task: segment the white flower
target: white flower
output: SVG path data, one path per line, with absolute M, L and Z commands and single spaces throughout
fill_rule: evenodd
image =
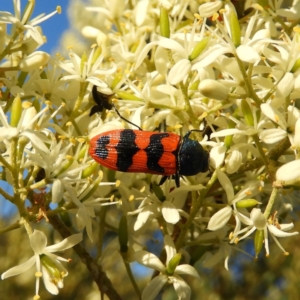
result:
M 99 69 L 102 64 L 104 57 L 105 56 L 101 55 L 94 62 L 95 56 L 95 52 L 96 48 L 93 48 L 87 60 L 83 62 L 81 58 L 75 53 L 71 51 L 69 55 L 70 60 L 66 61 L 62 61 L 56 60 L 60 68 L 71 74 L 69 75 L 62 76 L 62 80 L 68 81 L 72 81 L 74 80 L 82 82 L 86 81 L 91 83 L 102 88 L 107 88 L 107 83 L 103 80 L 99 78 L 99 76 L 106 75 L 110 75 L 116 72 L 116 66 L 113 62 L 111 67 L 106 69 Z
M 216 170 L 219 181 L 223 188 L 225 192 L 227 197 L 228 205 L 221 209 L 211 217 L 208 223 L 207 229 L 214 231 L 218 230 L 225 226 L 228 222 L 233 213 L 236 219 L 236 223 L 235 232 L 240 230 L 241 223 L 244 220 L 245 216 L 238 211 L 235 204 L 239 201 L 251 195 L 251 197 L 255 196 L 259 191 L 259 186 L 261 185 L 261 181 L 254 180 L 249 182 L 234 196 L 234 189 L 232 184 L 230 180 L 225 173 L 220 170 Z
M 288 237 L 299 234 L 295 232 L 290 233 L 286 232 L 294 227 L 293 223 L 285 224 L 281 224 L 276 226 L 268 222 L 263 214 L 259 208 L 253 208 L 250 215 L 250 218 L 246 217 L 242 220 L 248 226 L 237 232 L 235 232 L 230 242 L 236 242 L 237 240 L 241 240 L 247 237 L 252 234 L 256 230 L 264 230 L 264 243 L 267 257 L 269 254 L 269 250 L 268 231 L 276 243 L 279 247 L 284 253 L 284 254 L 288 254 L 281 245 L 276 237 Z M 240 234 L 244 233 L 246 232 L 243 236 L 239 237 Z
M 142 294 L 142 300 L 151 300 L 155 298 L 166 283 L 173 284 L 175 290 L 178 296 L 178 299 L 189 300 L 191 295 L 191 291 L 189 285 L 179 276 L 182 274 L 194 276 L 195 278 L 200 279 L 200 278 L 196 270 L 191 266 L 187 264 L 178 265 L 181 255 L 176 254 L 176 249 L 172 240 L 170 236 L 166 235 L 164 239 L 166 253 L 167 255 L 166 266 L 161 262 L 158 257 L 151 253 L 143 250 L 138 251 L 134 254 L 134 258 L 137 262 L 150 268 L 152 268 L 160 272 L 160 274 L 152 279 L 148 284 L 144 290 Z
M 46 289 L 52 294 L 58 294 L 59 292 L 58 288 L 63 288 L 63 277 L 69 275 L 67 271 L 63 266 L 60 261 L 68 262 L 68 260 L 62 257 L 53 254 L 53 252 L 62 251 L 68 249 L 81 242 L 82 238 L 82 234 L 80 233 L 72 235 L 58 243 L 51 246 L 47 246 L 47 238 L 43 232 L 35 229 L 33 233 L 30 237 L 30 243 L 33 250 L 35 254 L 29 260 L 22 264 L 14 267 L 5 272 L 1 276 L 2 280 L 15 275 L 25 272 L 35 264 L 36 264 L 36 296 L 39 292 L 39 280 L 42 276 Z
M 27 19 L 31 14 L 34 6 L 34 2 L 28 4 L 27 8 L 26 13 L 22 13 L 20 9 L 21 7 L 20 0 L 14 1 L 15 15 L 4 11 L 0 12 L 0 23 L 3 23 L 15 25 L 18 31 L 27 31 L 27 38 L 31 37 L 40 45 L 44 44 L 44 39 L 37 25 L 41 23 L 51 17 L 59 11 L 58 9 L 48 15 L 42 14 L 35 18 L 30 20 Z

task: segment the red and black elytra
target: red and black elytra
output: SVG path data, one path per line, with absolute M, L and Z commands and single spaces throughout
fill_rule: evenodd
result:
M 179 179 L 180 175 L 189 176 L 208 171 L 209 165 L 209 155 L 198 142 L 189 138 L 192 131 L 190 131 L 182 138 L 178 135 L 174 133 L 144 131 L 140 130 L 122 129 L 107 131 L 95 136 L 91 139 L 89 153 L 94 160 L 106 167 L 113 170 L 125 172 L 137 172 L 163 175 L 161 183 L 165 181 L 168 176 L 175 175 L 176 186 L 179 186 Z

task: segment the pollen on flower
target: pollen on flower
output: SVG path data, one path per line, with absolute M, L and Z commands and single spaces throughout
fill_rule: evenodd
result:
M 25 108 L 30 108 L 32 105 L 32 103 L 27 101 L 25 101 L 22 103 L 22 107 Z
M 215 12 L 212 17 L 213 22 L 214 21 L 218 20 L 219 16 L 219 13 Z
M 120 186 L 121 182 L 122 181 L 118 180 L 116 182 L 116 187 Z
M 42 277 L 42 273 L 40 272 L 35 272 L 35 277 L 39 277 L 38 278 Z
M 59 14 L 63 13 L 62 12 L 61 6 L 57 6 L 56 9 L 57 13 Z
M 260 5 L 256 3 L 257 4 L 253 4 L 253 7 L 258 10 L 263 11 L 264 11 L 263 7 Z
M 76 138 L 76 140 L 80 143 L 84 143 L 87 141 L 85 139 L 80 137 L 81 138 Z
M 129 198 L 129 202 L 133 201 L 134 199 L 134 195 L 130 195 Z
M 73 143 L 71 144 L 76 145 L 76 139 L 74 138 L 69 138 L 70 143 Z
M 251 191 L 247 191 L 245 194 L 248 196 L 252 195 L 252 192 Z
M 33 300 L 39 300 L 40 298 L 40 296 L 39 295 L 35 295 L 33 298 Z
M 113 196 L 112 194 L 109 200 L 111 201 L 109 202 L 113 202 L 115 197 L 114 193 Z
M 276 122 L 278 123 L 279 121 L 279 116 L 277 115 L 274 116 Z
M 52 108 L 52 104 L 51 101 L 47 100 L 46 99 L 45 103 L 48 107 Z
M 300 33 L 300 27 L 299 26 L 295 26 L 294 28 L 293 26 L 293 31 L 297 33 Z
M 144 185 L 140 190 L 141 194 L 142 193 L 145 191 L 146 187 Z
M 70 121 L 66 123 L 66 126 L 71 126 L 72 124 L 72 122 Z

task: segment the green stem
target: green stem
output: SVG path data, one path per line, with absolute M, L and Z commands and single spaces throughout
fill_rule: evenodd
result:
M 127 254 L 121 254 L 121 256 L 123 260 L 127 273 L 136 293 L 138 297 L 138 299 L 139 299 L 143 298 L 141 297 L 141 293 L 138 286 L 132 273 L 132 271 L 130 267 L 130 265 L 124 256 Z
M 258 137 L 257 134 L 254 134 L 252 137 L 258 150 L 260 154 L 261 158 L 263 161 L 266 167 L 268 166 L 268 160 L 261 146 L 261 142 L 260 142 Z
M 257 107 L 260 107 L 261 101 L 261 100 L 257 95 L 253 88 L 252 82 L 251 79 L 251 74 L 247 74 L 243 63 L 236 54 L 235 57 L 239 66 L 239 68 L 243 76 L 246 89 L 248 93 L 248 97 L 250 98 L 256 103 Z

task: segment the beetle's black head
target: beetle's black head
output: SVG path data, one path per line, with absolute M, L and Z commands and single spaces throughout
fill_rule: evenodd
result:
M 189 176 L 195 175 L 200 172 L 204 172 L 208 171 L 209 167 L 209 152 L 205 151 L 198 141 L 193 140 L 189 138 L 189 133 L 184 136 L 182 141 L 180 147 L 178 155 L 179 173 L 180 175 Z

